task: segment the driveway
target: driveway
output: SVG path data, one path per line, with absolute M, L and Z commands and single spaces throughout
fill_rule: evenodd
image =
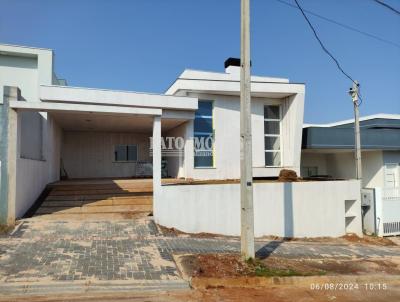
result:
M 88 287 L 101 290 L 163 289 L 168 290 L 188 288 L 187 282 L 181 279 L 172 255 L 187 253 L 231 253 L 240 251 L 240 241 L 235 238 L 194 238 L 186 236 L 164 236 L 150 217 L 133 220 L 103 221 L 51 221 L 32 218 L 23 221 L 21 226 L 9 236 L 0 237 L 0 292 L 5 294 L 68 291 L 86 291 Z M 396 258 L 400 256 L 399 246 L 389 247 L 384 246 L 328 244 L 307 242 L 285 242 L 261 240 L 256 242 L 257 255 L 262 258 L 271 255 L 293 258 L 323 259 L 327 257 L 345 259 L 370 258 Z

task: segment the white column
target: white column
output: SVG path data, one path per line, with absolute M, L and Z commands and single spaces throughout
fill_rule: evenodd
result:
M 16 182 L 17 164 L 17 158 L 19 157 L 18 138 L 18 116 L 16 111 L 9 107 L 9 102 L 20 99 L 20 90 L 16 87 L 4 86 L 2 112 L 1 120 L 2 134 L 0 141 L 1 151 L 1 159 L 2 163 L 1 172 L 2 176 L 0 186 L 0 224 L 4 224 L 13 225 L 15 222 L 15 214 L 16 194 L 17 186 Z
M 17 165 L 18 143 L 18 117 L 17 113 L 14 109 L 8 108 L 8 145 L 7 158 L 8 162 L 7 164 L 8 172 L 7 170 L 8 182 L 8 214 L 7 225 L 14 225 L 15 221 L 16 197 L 16 192 L 17 186 L 16 181 Z
M 157 209 L 159 201 L 161 188 L 161 116 L 155 116 L 153 120 L 153 133 L 152 137 L 153 151 L 153 216 L 157 222 Z
M 193 178 L 194 160 L 194 140 L 193 136 L 194 132 L 194 120 L 190 120 L 186 123 L 185 140 L 185 144 L 184 157 L 185 155 L 184 164 L 184 173 L 183 177 L 188 178 Z

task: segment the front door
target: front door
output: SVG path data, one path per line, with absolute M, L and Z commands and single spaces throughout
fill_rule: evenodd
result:
M 400 186 L 399 181 L 400 181 L 399 176 L 399 166 L 396 162 L 396 164 L 386 164 L 385 167 L 385 176 L 384 174 L 385 180 L 385 187 L 388 188 L 393 188 L 398 187 Z

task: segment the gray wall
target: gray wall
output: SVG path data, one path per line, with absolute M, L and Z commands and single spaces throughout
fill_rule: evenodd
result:
M 149 138 L 152 134 L 120 133 L 94 132 L 75 131 L 64 131 L 61 155 L 64 166 L 67 173 L 70 178 L 86 178 L 109 177 L 130 177 L 135 175 L 135 170 L 136 164 L 131 162 L 114 162 L 114 145 L 134 144 L 138 144 L 138 158 L 142 161 L 151 161 L 149 150 L 150 142 Z

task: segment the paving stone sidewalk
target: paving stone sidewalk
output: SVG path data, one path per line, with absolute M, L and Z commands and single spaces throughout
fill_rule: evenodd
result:
M 138 281 L 142 280 L 155 281 L 177 281 L 181 280 L 172 256 L 177 253 L 205 253 L 220 252 L 231 253 L 240 251 L 240 243 L 238 239 L 230 238 L 218 238 L 212 239 L 185 237 L 164 236 L 151 219 L 138 219 L 136 220 L 104 221 L 100 222 L 90 221 L 51 221 L 29 220 L 24 221 L 21 227 L 11 235 L 0 237 L 0 283 L 55 281 Z M 364 245 L 338 245 L 315 243 L 285 242 L 261 240 L 256 243 L 257 255 L 262 258 L 272 254 L 292 258 L 306 258 L 319 259 L 327 257 L 340 258 L 383 258 L 400 257 L 400 246 L 389 247 Z

